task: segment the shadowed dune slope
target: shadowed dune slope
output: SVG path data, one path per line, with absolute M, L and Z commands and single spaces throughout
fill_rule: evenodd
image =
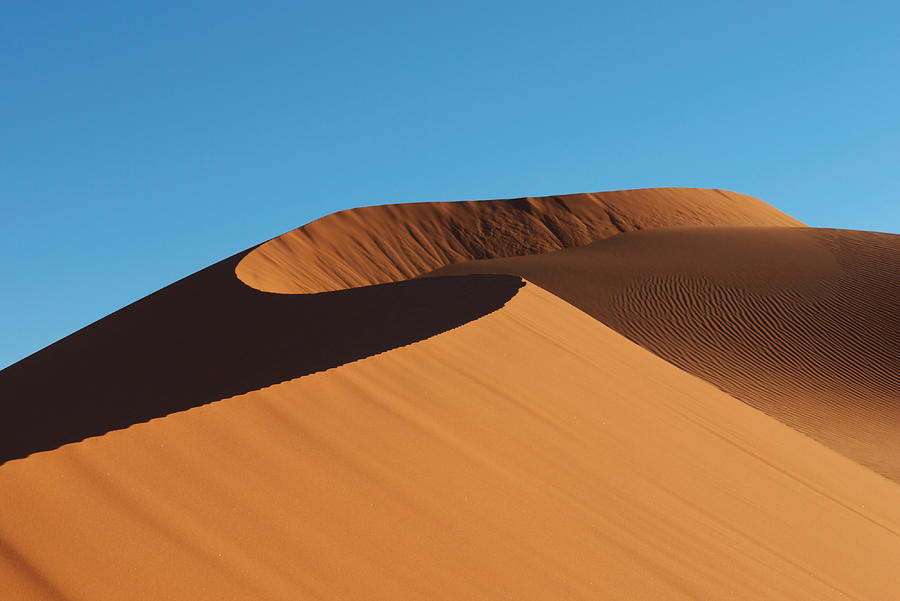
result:
M 313 295 L 274 295 L 251 289 L 235 278 L 234 269 L 241 256 L 236 255 L 159 291 L 59 341 L 0 372 L 0 463 L 143 421 L 336 366 L 440 333 L 501 307 L 522 284 L 519 277 L 489 276 L 444 278 L 434 282 L 412 281 Z
M 0 578 L 7 598 L 87 600 L 124 599 L 369 599 L 492 600 L 605 599 L 883 600 L 900 598 L 900 487 L 667 363 L 549 293 L 528 284 L 499 311 L 435 337 L 333 369 L 12 462 L 0 467 Z
M 623 232 L 664 227 L 720 225 L 747 226 L 800 226 L 804 224 L 755 198 L 729 191 L 685 188 L 662 188 L 501 200 L 400 204 L 351 209 L 332 214 L 264 243 L 248 254 L 237 267 L 237 276 L 252 287 L 269 292 L 302 293 L 329 291 L 408 279 L 454 263 L 480 259 L 535 254 L 588 244 Z
M 900 235 L 805 228 L 686 228 L 628 233 L 586 247 L 564 250 L 548 255 L 482 261 L 446 267 L 435 274 L 506 273 L 521 275 L 560 296 L 658 355 L 888 477 L 900 482 L 900 241 Z
M 406 280 L 446 264 L 478 258 L 545 252 L 586 243 L 624 231 L 674 225 L 748 223 L 797 226 L 797 221 L 754 198 L 720 190 L 654 189 L 592 194 L 475 202 L 410 204 L 356 209 L 331 215 L 187 277 L 71 335 L 0 372 L 0 462 L 15 458 L 204 403 L 332 367 L 444 331 L 500 307 L 520 285 L 517 277 L 427 282 Z M 311 295 L 266 294 L 259 292 L 317 292 Z

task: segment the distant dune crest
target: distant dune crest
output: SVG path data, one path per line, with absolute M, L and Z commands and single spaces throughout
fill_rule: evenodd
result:
M 390 205 L 353 209 L 332 214 L 266 242 L 248 254 L 236 267 L 237 276 L 248 285 L 263 291 L 283 293 L 315 293 L 397 281 L 422 275 L 444 266 L 465 261 L 546 253 L 566 248 L 582 246 L 628 231 L 685 226 L 803 226 L 801 222 L 750 196 L 722 190 L 679 188 L 661 188 L 519 199 Z

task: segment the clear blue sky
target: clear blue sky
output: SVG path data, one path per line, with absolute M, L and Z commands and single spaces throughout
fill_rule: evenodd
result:
M 900 232 L 900 3 L 894 2 L 434 2 L 7 2 L 0 20 L 0 269 L 0 368 L 122 306 L 219 259 L 335 210 L 362 205 L 415 201 L 475 199 L 660 186 L 720 187 L 755 195 L 812 225 Z

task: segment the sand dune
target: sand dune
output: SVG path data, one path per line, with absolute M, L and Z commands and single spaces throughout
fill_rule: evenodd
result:
M 554 197 L 455 203 L 429 203 L 362 208 L 334 214 L 264 244 L 224 260 L 163 289 L 71 335 L 0 372 L 4 420 L 0 420 L 0 463 L 150 419 L 329 368 L 442 332 L 498 308 L 514 293 L 519 279 L 457 280 L 430 283 L 402 281 L 454 261 L 550 251 L 607 237 L 624 230 L 686 224 L 720 225 L 734 223 L 797 225 L 797 221 L 754 198 L 730 192 L 693 189 L 654 189 Z M 235 272 L 252 288 L 277 292 L 331 292 L 323 295 L 272 295 L 253 291 L 234 277 Z M 350 291 L 343 288 L 390 282 L 400 285 L 365 287 Z
M 521 275 L 569 301 L 660 356 L 892 479 L 900 481 L 900 377 L 900 235 L 803 228 L 686 228 L 626 234 L 585 247 L 539 256 L 485 261 L 446 267 L 435 274 L 506 273 Z
M 9 463 L 0 470 L 0 535 L 5 553 L 0 575 L 11 598 L 356 599 L 892 599 L 900 590 L 900 487 L 816 443 L 652 355 L 556 297 L 529 284 L 501 310 L 436 337 L 354 363 Z
M 197 272 L 0 372 L 0 590 L 4 599 L 122 599 L 900 599 L 900 485 L 900 467 L 898 435 L 899 237 L 886 234 L 810 229 L 755 198 L 718 190 L 658 189 L 541 198 L 371 207 L 331 215 Z
M 294 293 L 321 292 L 405 280 L 450 264 L 472 260 L 544 253 L 575 246 L 581 246 L 628 231 L 679 226 L 802 226 L 800 222 L 753 197 L 721 190 L 666 188 L 502 200 L 443 203 L 419 203 L 358 208 L 332 214 L 269 241 L 249 253 L 237 266 L 237 276 L 250 286 L 267 292 Z

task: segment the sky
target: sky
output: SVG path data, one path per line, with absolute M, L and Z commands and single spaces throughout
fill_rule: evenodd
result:
M 470 200 L 665 186 L 717 187 L 754 195 L 812 226 L 900 232 L 900 2 L 529 2 L 240 2 L 88 1 L 6 3 L 0 23 L 0 356 L 0 368 L 198 269 L 328 213 L 357 206 L 414 201 Z

